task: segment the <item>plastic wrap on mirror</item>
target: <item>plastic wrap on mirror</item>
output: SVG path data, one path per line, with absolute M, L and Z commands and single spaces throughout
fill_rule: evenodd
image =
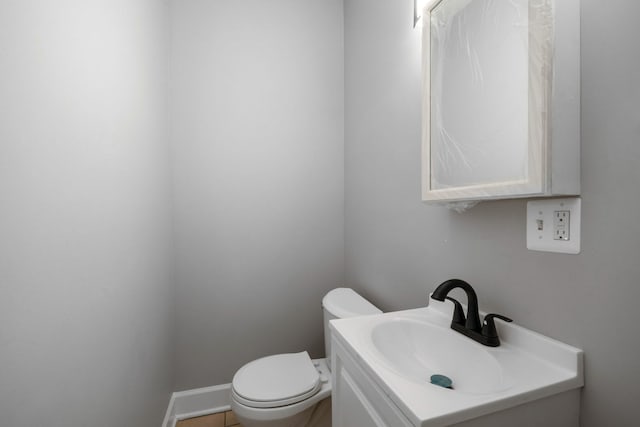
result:
M 542 192 L 547 177 L 543 170 L 546 153 L 551 61 L 551 47 L 553 28 L 551 0 L 442 0 L 430 10 L 423 30 L 427 35 L 429 58 L 423 63 L 427 67 L 428 103 L 423 120 L 427 120 L 428 154 L 427 200 L 444 202 L 454 209 L 469 208 L 472 204 L 450 204 L 451 200 L 463 201 L 489 199 L 527 192 Z
M 444 202 L 443 204 L 445 207 L 458 213 L 462 213 L 468 210 L 477 205 L 481 201 L 477 200 L 469 200 L 467 201 L 462 201 Z

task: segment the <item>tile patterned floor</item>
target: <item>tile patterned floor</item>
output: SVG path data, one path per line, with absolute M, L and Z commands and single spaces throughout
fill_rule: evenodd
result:
M 192 418 L 180 421 L 176 425 L 176 427 L 242 427 L 235 416 L 232 411 L 227 411 L 227 412 Z

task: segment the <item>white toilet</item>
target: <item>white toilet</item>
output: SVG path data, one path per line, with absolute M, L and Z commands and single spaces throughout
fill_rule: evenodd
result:
M 232 381 L 231 400 L 231 407 L 243 427 L 322 427 L 331 425 L 331 407 L 330 403 L 331 385 L 330 365 L 331 343 L 329 320 L 381 313 L 382 312 L 350 288 L 338 288 L 329 292 L 323 299 L 325 349 L 327 358 L 311 360 L 307 352 L 273 355 L 250 362 L 237 371 Z

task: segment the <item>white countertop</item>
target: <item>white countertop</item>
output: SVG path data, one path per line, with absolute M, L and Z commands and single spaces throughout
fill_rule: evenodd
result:
M 414 425 L 424 427 L 437 427 L 450 425 L 583 386 L 583 351 L 514 324 L 499 324 L 498 329 L 502 344 L 498 348 L 486 347 L 450 329 L 450 325 L 453 307 L 451 303 L 431 300 L 429 307 L 418 309 L 330 321 L 333 335 L 360 362 L 361 366 L 401 410 Z M 373 343 L 372 332 L 377 325 L 397 320 L 406 321 L 425 322 L 438 328 L 440 336 L 449 330 L 452 341 L 461 337 L 482 348 L 500 365 L 504 381 L 499 389 L 489 392 L 475 393 L 445 389 L 421 380 L 404 375 L 388 363 Z M 433 345 L 447 346 L 447 342 L 440 342 Z

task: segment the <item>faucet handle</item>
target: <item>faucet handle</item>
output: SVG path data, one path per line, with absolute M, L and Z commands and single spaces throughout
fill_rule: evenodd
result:
M 512 322 L 513 320 L 505 316 L 498 314 L 492 313 L 486 315 L 484 319 L 482 330 L 482 335 L 486 337 L 498 337 L 497 330 L 496 330 L 494 318 L 502 320 L 506 322 Z
M 454 303 L 454 311 L 452 321 L 452 323 L 457 323 L 461 325 L 465 325 L 466 319 L 464 313 L 463 308 L 460 302 L 455 299 L 451 297 L 447 296 L 446 299 Z

